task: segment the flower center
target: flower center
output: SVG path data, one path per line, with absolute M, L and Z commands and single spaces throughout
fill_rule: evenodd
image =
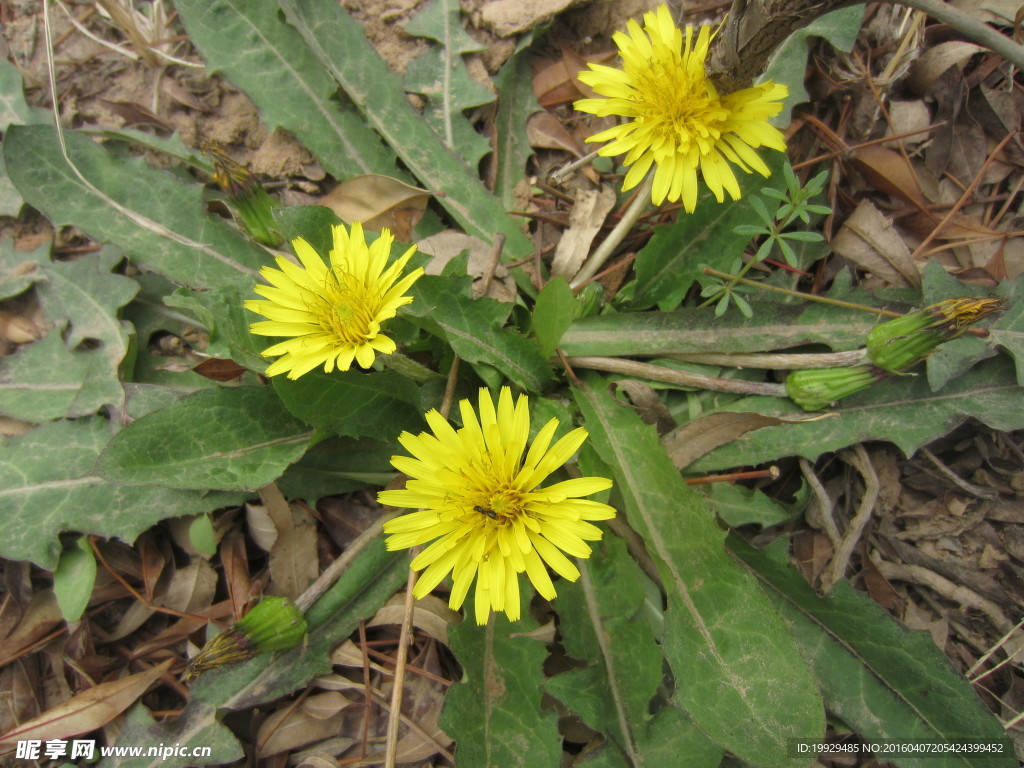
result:
M 322 296 L 314 297 L 312 311 L 317 318 L 322 329 L 342 342 L 361 343 L 375 335 L 379 327 L 374 319 L 380 304 L 378 292 L 369 289 L 352 275 L 338 268 L 334 268 L 328 272 Z
M 729 117 L 728 110 L 722 108 L 718 97 L 709 92 L 703 78 L 695 80 L 686 70 L 684 63 L 680 61 L 666 62 L 655 60 L 649 63 L 649 68 L 637 76 L 637 101 L 638 121 L 646 124 L 648 128 L 664 144 L 655 150 L 661 149 L 666 154 L 688 151 L 692 143 L 706 144 L 708 139 L 715 142 L 721 134 L 718 124 Z

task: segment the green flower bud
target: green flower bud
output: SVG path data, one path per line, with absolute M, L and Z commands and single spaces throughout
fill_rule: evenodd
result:
M 908 369 L 923 360 L 940 344 L 959 336 L 972 325 L 992 313 L 1003 310 L 1004 302 L 999 299 L 975 299 L 963 298 L 944 301 L 921 310 L 881 324 L 870 330 L 867 340 L 868 356 L 874 365 L 884 370 L 895 373 Z
M 867 388 L 881 377 L 878 371 L 870 367 L 861 366 L 815 369 L 806 369 L 794 371 L 787 376 L 786 383 L 787 395 L 799 406 L 805 410 L 811 411 L 824 409 L 844 397 Z
M 301 643 L 307 633 L 307 624 L 303 614 L 292 600 L 284 597 L 266 597 L 243 618 L 227 630 L 210 639 L 188 665 L 185 679 L 191 681 L 207 670 L 245 661 L 258 654 L 289 649 Z
M 240 164 L 230 157 L 217 142 L 208 141 L 203 144 L 203 152 L 211 158 L 215 170 L 214 178 L 238 214 L 243 226 L 253 239 L 264 245 L 275 247 L 283 243 L 283 238 L 278 229 L 271 210 L 278 204 L 269 195 L 248 168 Z

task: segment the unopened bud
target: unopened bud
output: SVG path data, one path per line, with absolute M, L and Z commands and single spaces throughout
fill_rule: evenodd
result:
M 266 597 L 244 617 L 227 630 L 210 639 L 190 662 L 186 670 L 186 679 L 191 680 L 210 669 L 245 661 L 258 654 L 290 649 L 301 643 L 307 633 L 307 624 L 302 612 L 291 599 L 283 597 Z
M 804 369 L 791 372 L 786 379 L 786 394 L 799 406 L 807 411 L 821 410 L 833 404 L 840 399 L 854 393 L 865 389 L 884 376 L 884 372 L 880 372 L 870 367 L 861 366 L 815 369 Z
M 948 300 L 878 325 L 870 331 L 867 340 L 868 356 L 875 366 L 894 373 L 905 371 L 924 359 L 940 344 L 960 336 L 969 327 L 985 317 L 1004 308 L 1004 302 L 1000 299 L 979 299 L 963 298 Z

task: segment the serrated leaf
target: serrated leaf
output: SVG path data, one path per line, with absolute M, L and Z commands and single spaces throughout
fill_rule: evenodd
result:
M 127 426 L 112 439 L 97 464 L 97 471 L 110 481 L 122 484 L 204 489 L 255 490 L 279 477 L 286 467 L 299 458 L 308 446 L 312 435 L 310 427 L 289 415 L 272 388 L 242 388 L 208 390 L 183 398 L 167 408 L 151 413 Z
M 249 330 L 249 324 L 263 318 L 244 309 L 244 301 L 255 296 L 253 290 L 254 282 L 246 281 L 240 286 L 232 286 L 206 291 L 193 291 L 187 288 L 178 289 L 175 293 L 165 298 L 167 306 L 184 309 L 194 314 L 209 332 L 209 345 L 206 352 L 213 357 L 232 360 L 250 370 L 262 372 L 270 362 L 259 353 L 271 344 L 263 337 L 255 337 Z
M 864 19 L 864 5 L 856 5 L 826 14 L 794 32 L 775 52 L 763 76 L 757 79 L 761 82 L 769 80 L 786 85 L 789 90 L 789 96 L 783 103 L 783 109 L 772 121 L 773 125 L 784 126 L 790 124 L 792 107 L 810 99 L 804 84 L 811 38 L 818 37 L 827 40 L 834 48 L 849 53 L 852 49 Z
M 687 765 L 715 767 L 721 758 L 722 749 L 708 740 L 683 713 L 671 707 L 652 718 L 650 704 L 663 675 L 663 655 L 648 623 L 639 615 L 645 599 L 644 576 L 627 552 L 624 542 L 616 536 L 608 536 L 594 545 L 594 554 L 581 564 L 581 577 L 576 583 L 560 584 L 556 606 L 559 616 L 559 627 L 568 655 L 588 664 L 550 678 L 544 688 L 579 716 L 589 726 L 607 734 L 611 748 L 619 750 L 619 759 L 606 758 L 608 765 L 665 765 L 666 749 L 684 749 L 667 755 L 687 754 Z M 662 717 L 672 721 L 672 736 L 663 728 Z
M 387 552 L 383 539 L 379 538 L 370 543 L 349 565 L 339 579 L 305 614 L 310 630 L 308 641 L 287 652 L 259 655 L 241 664 L 205 672 L 191 687 L 189 701 L 179 716 L 169 724 L 140 721 L 119 736 L 119 744 L 202 744 L 218 743 L 228 752 L 225 740 L 233 738 L 221 722 L 224 711 L 240 711 L 286 695 L 303 686 L 311 679 L 332 670 L 329 655 L 341 638 L 347 637 L 358 628 L 360 620 L 368 618 L 407 580 L 408 558 L 405 552 Z M 124 765 L 128 768 L 186 768 L 195 763 L 190 757 L 156 757 L 140 762 L 138 757 L 122 762 L 107 760 L 101 766 Z
M 515 53 L 501 68 L 494 80 L 498 93 L 498 103 L 494 121 L 494 125 L 497 136 L 494 159 L 494 190 L 506 210 L 512 210 L 515 203 L 515 187 L 526 178 L 526 165 L 533 152 L 527 133 L 527 122 L 531 116 L 542 110 L 532 90 L 531 50 L 529 46 L 533 35 L 528 35 L 518 43 Z
M 611 467 L 629 519 L 656 562 L 669 605 L 665 615 L 664 652 L 678 682 L 675 697 L 705 735 L 744 760 L 762 766 L 793 766 L 806 764 L 808 759 L 791 756 L 789 739 L 822 737 L 825 725 L 821 699 L 813 680 L 785 625 L 755 581 L 723 551 L 724 535 L 700 497 L 685 484 L 662 450 L 653 428 L 643 424 L 633 412 L 621 407 L 605 393 L 603 380 L 589 375 L 583 388 L 573 390 L 596 452 Z
M 101 241 L 117 244 L 128 258 L 180 283 L 202 288 L 233 284 L 243 277 L 254 277 L 259 267 L 271 260 L 265 250 L 243 238 L 240 233 L 221 220 L 208 215 L 203 208 L 200 184 L 185 184 L 171 174 L 149 167 L 143 160 L 113 157 L 88 138 L 71 131 L 65 133 L 69 155 L 88 182 L 83 182 L 62 157 L 54 129 L 48 126 L 12 126 L 3 143 L 10 176 L 28 202 L 46 214 L 56 226 L 77 225 Z
M 547 653 L 544 643 L 527 635 L 538 626 L 528 610 L 528 595 L 523 592 L 522 620 L 511 622 L 502 614 L 493 614 L 487 625 L 480 627 L 470 620 L 449 630 L 450 648 L 463 667 L 463 678 L 449 689 L 440 720 L 441 727 L 457 742 L 460 765 L 533 768 L 537 766 L 555 766 L 560 764 L 562 749 L 555 713 L 541 708 L 542 686 L 544 682 L 542 665 Z
M 139 291 L 137 282 L 109 271 L 121 260 L 120 254 L 107 250 L 68 262 L 45 262 L 35 271 L 40 281 L 37 289 L 47 320 L 54 328 L 45 338 L 23 348 L 14 355 L 0 359 L 0 411 L 12 417 L 35 421 L 89 415 L 106 404 L 120 409 L 124 402 L 124 393 L 118 377 L 118 369 L 128 349 L 128 334 L 117 313 Z M 78 348 L 87 339 L 94 346 Z
M 445 191 L 438 201 L 467 233 L 491 241 L 495 233 L 506 234 L 504 256 L 510 261 L 532 254 L 533 246 L 520 229 L 520 223 L 505 213 L 500 203 L 480 182 L 478 174 L 442 142 L 430 127 L 409 105 L 400 82 L 370 46 L 361 27 L 334 0 L 280 0 L 279 4 L 315 55 L 365 115 L 368 122 L 396 152 L 425 188 Z
M 1008 739 L 998 719 L 985 708 L 968 682 L 951 668 L 949 661 L 925 632 L 906 630 L 865 595 L 857 593 L 845 582 L 837 583 L 828 597 L 820 597 L 788 562 L 785 542 L 777 541 L 766 551 L 755 550 L 734 534 L 728 540 L 729 549 L 740 557 L 762 581 L 768 593 L 793 627 L 794 634 L 819 678 L 828 708 L 868 741 L 915 740 L 932 743 L 968 739 L 1004 744 L 1004 754 L 929 754 L 923 757 L 912 754 L 900 755 L 899 764 L 908 768 L 943 768 L 1017 765 Z
M 649 242 L 638 252 L 635 265 L 637 284 L 632 306 L 640 310 L 656 304 L 663 310 L 675 309 L 694 281 L 701 281 L 703 267 L 707 265 L 725 272 L 731 262 L 741 257 L 750 236 L 735 233 L 734 228 L 743 225 L 757 226 L 760 221 L 755 208 L 748 202 L 758 199 L 750 195 L 764 187 L 784 188 L 784 178 L 781 171 L 786 155 L 778 152 L 762 152 L 763 159 L 773 174 L 767 179 L 755 173 L 737 175 L 743 197 L 738 203 L 730 200 L 718 204 L 710 190 L 703 190 L 698 201 L 698 215 L 681 213 L 673 225 L 656 228 Z
M 30 252 L 20 252 L 14 246 L 14 240 L 2 239 L 0 243 L 0 300 L 20 294 L 31 285 L 45 278 L 43 268 L 50 263 L 49 244 L 42 245 Z
M 542 356 L 549 357 L 553 354 L 562 336 L 578 314 L 580 307 L 572 291 L 564 277 L 559 277 L 550 281 L 538 295 L 534 310 L 532 330 L 540 344 Z
M 460 6 L 457 0 L 430 0 L 405 26 L 405 32 L 411 35 L 430 38 L 439 43 L 409 63 L 405 75 L 405 86 L 408 91 L 425 96 L 427 103 L 423 116 L 448 148 L 458 153 L 470 167 L 477 167 L 481 159 L 490 149 L 489 141 L 475 130 L 465 114 L 465 110 L 492 102 L 495 97 L 486 87 L 471 77 L 462 58 L 465 54 L 479 51 L 484 48 L 465 32 L 460 22 Z
M 259 106 L 262 118 L 271 130 L 280 126 L 292 133 L 313 153 L 328 172 L 340 179 L 367 173 L 397 174 L 395 159 L 355 110 L 341 105 L 334 99 L 336 85 L 294 29 L 281 20 L 277 2 L 266 0 L 175 0 L 175 5 L 191 41 L 201 53 L 209 68 L 221 72 Z
M 1007 301 L 1007 309 L 989 325 L 989 338 L 991 342 L 1007 350 L 1012 357 L 1014 362 L 1018 383 L 1024 386 L 1024 275 L 1012 283 L 1002 283 L 997 289 L 996 294 Z
M 276 483 L 287 498 L 302 498 L 311 504 L 321 497 L 374 487 L 384 487 L 396 477 L 397 473 L 390 464 L 390 457 L 395 453 L 394 443 L 368 439 L 339 438 L 324 440 L 312 448 L 297 462 L 291 465 Z
M 239 502 L 244 497 L 233 493 L 204 493 L 144 487 L 119 487 L 111 484 L 92 470 L 97 458 L 110 437 L 110 424 L 104 419 L 95 417 L 43 425 L 21 436 L 5 439 L 0 457 L 0 501 L 5 511 L 0 530 L 0 555 L 13 560 L 29 560 L 47 570 L 55 569 L 61 550 L 57 534 L 66 531 L 76 531 L 132 542 L 143 531 L 162 519 L 208 511 Z
M 329 374 L 320 370 L 312 371 L 295 380 L 281 376 L 273 378 L 273 385 L 283 405 L 294 415 L 311 425 L 336 435 L 352 437 L 373 437 L 381 439 L 395 439 L 404 430 L 422 429 L 423 423 L 423 412 L 417 387 L 411 380 L 391 371 L 369 372 L 354 369 L 347 371 L 335 371 Z
M 419 279 L 411 291 L 417 298 L 408 310 L 410 318 L 431 332 L 445 339 L 462 359 L 471 363 L 483 363 L 496 369 L 522 389 L 535 392 L 542 390 L 551 377 L 550 366 L 536 345 L 513 329 L 501 327 L 510 310 L 510 306 L 485 297 L 474 299 L 469 298 L 470 279 L 465 276 L 427 276 Z
M 864 441 L 885 440 L 893 443 L 909 456 L 921 446 L 951 431 L 968 418 L 975 418 L 994 428 L 1009 431 L 1024 428 L 1024 409 L 1019 408 L 1024 390 L 1017 384 L 1012 364 L 1003 355 L 986 361 L 953 381 L 939 392 L 932 392 L 925 376 L 911 375 L 886 379 L 842 401 L 831 412 L 834 416 L 812 422 L 792 423 L 769 427 L 745 435 L 744 439 L 718 448 L 688 467 L 695 472 L 710 472 L 738 466 L 759 464 L 782 456 L 797 455 L 813 459 L 822 454 Z M 794 417 L 802 412 L 795 404 L 783 398 L 749 397 L 732 402 L 725 410 L 756 411 L 768 416 Z

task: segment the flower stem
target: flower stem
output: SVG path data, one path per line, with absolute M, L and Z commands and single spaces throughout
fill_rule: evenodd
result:
M 744 394 L 778 397 L 787 397 L 786 390 L 783 384 L 726 379 L 670 369 L 660 366 L 626 359 L 594 356 L 569 357 L 568 361 L 573 367 L 607 371 L 657 381 L 708 390 Z
M 594 276 L 621 243 L 649 204 L 653 178 L 653 173 L 647 176 L 641 184 L 633 200 L 620 220 L 605 239 L 590 256 L 570 284 L 574 290 Z

